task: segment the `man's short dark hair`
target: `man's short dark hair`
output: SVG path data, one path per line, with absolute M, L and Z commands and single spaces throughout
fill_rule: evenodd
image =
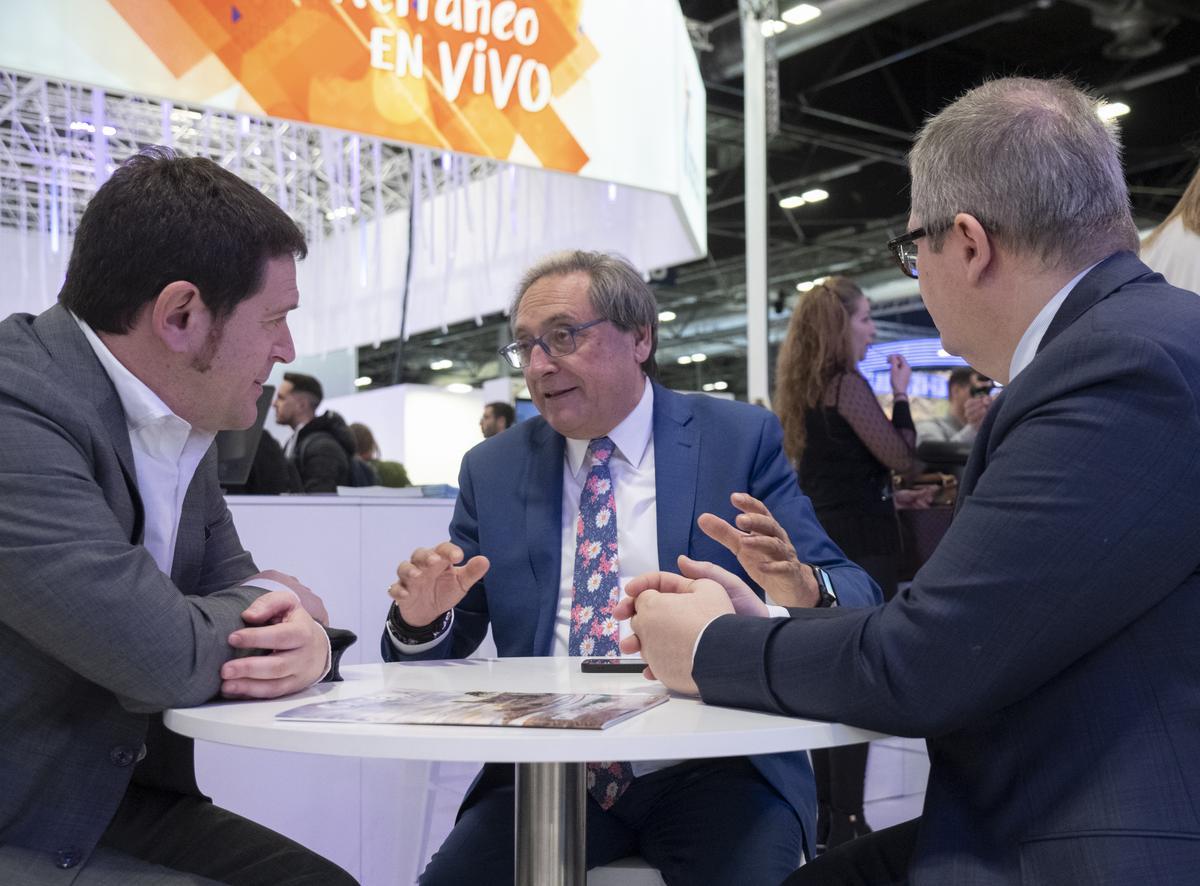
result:
M 314 410 L 323 401 L 323 389 L 319 380 L 310 375 L 292 372 L 284 373 L 284 381 L 290 382 L 293 387 L 293 393 L 300 393 L 308 395 L 312 400 L 312 406 Z
M 948 387 L 958 387 L 969 388 L 973 383 L 973 378 L 974 370 L 968 366 L 961 366 L 952 370 L 948 378 Z
M 516 422 L 516 415 L 514 407 L 507 402 L 497 401 L 485 405 L 485 409 L 491 409 L 493 416 L 498 418 L 501 417 L 505 419 L 505 430 L 513 427 Z
M 59 302 L 94 329 L 115 334 L 127 333 L 141 310 L 171 282 L 186 281 L 195 285 L 217 324 L 227 317 L 239 303 L 260 290 L 268 260 L 285 256 L 305 257 L 307 250 L 304 234 L 282 209 L 245 181 L 208 159 L 183 156 L 167 148 L 153 147 L 129 159 L 98 189 L 80 220 Z

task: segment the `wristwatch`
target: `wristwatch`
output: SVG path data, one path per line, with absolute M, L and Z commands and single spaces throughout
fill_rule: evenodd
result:
M 818 600 L 814 608 L 829 608 L 838 606 L 838 599 L 830 578 L 827 572 L 818 566 L 809 564 L 818 587 Z
M 429 624 L 418 627 L 409 625 L 401 616 L 397 605 L 393 601 L 388 614 L 388 624 L 395 639 L 405 645 L 419 645 L 436 639 L 448 628 L 453 610 L 449 610 Z

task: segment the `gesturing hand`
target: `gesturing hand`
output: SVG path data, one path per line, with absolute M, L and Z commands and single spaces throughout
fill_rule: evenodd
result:
M 735 518 L 736 528 L 712 513 L 701 514 L 697 522 L 702 531 L 732 552 L 749 576 L 779 605 L 810 608 L 818 602 L 819 594 L 816 579 L 809 567 L 800 561 L 787 533 L 761 501 L 746 493 L 733 493 L 731 503 L 742 512 Z
M 453 565 L 461 561 L 465 553 L 457 546 L 447 540 L 433 548 L 417 548 L 409 558 L 397 567 L 397 581 L 388 587 L 388 593 L 394 599 L 404 621 L 414 627 L 427 625 L 458 604 L 474 584 L 482 578 L 489 568 L 489 561 L 484 556 L 476 556 L 461 566 Z

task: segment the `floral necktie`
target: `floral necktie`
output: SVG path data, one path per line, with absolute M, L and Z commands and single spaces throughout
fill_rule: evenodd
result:
M 620 593 L 615 497 L 608 463 L 615 447 L 607 436 L 590 441 L 591 466 L 581 493 L 579 514 L 576 525 L 576 551 L 573 581 L 574 590 L 568 651 L 571 656 L 614 657 L 618 655 L 619 627 L 612 614 Z M 625 762 L 587 763 L 587 782 L 589 791 L 604 810 L 610 809 L 633 780 L 632 768 Z

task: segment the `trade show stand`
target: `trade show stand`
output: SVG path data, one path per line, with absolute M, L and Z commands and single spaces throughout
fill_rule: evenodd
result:
M 412 883 L 452 822 L 458 800 L 439 787 L 446 775 L 436 763 L 326 756 L 257 750 L 204 742 L 195 743 L 199 786 L 218 803 L 279 831 L 338 863 L 366 886 L 391 886 Z M 244 546 L 252 553 L 260 569 L 273 568 L 296 576 L 324 599 L 332 626 L 350 629 L 360 637 L 343 658 L 345 664 L 379 662 L 379 638 L 390 601 L 385 590 L 394 579 L 396 566 L 415 548 L 445 541 L 455 500 L 398 497 L 313 495 L 309 496 L 230 496 L 227 500 Z M 470 779 L 474 766 L 455 763 L 452 795 Z

